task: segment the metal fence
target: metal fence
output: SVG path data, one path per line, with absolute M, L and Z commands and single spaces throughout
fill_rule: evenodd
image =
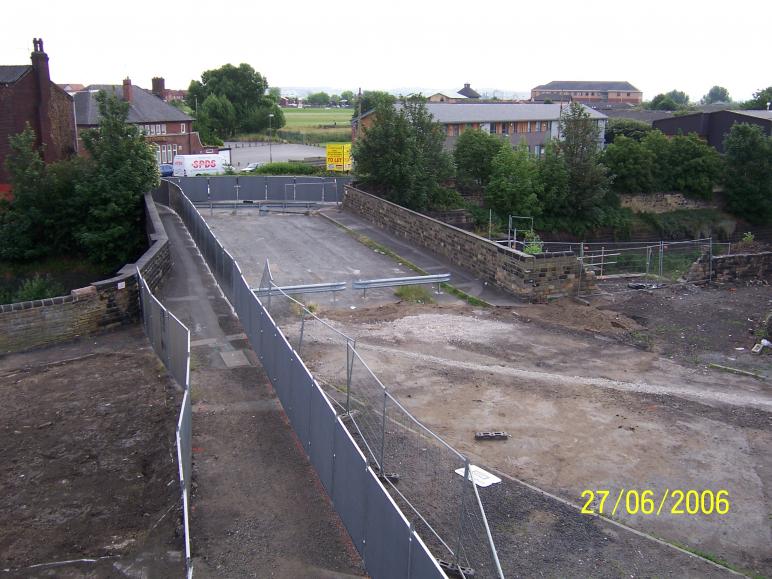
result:
M 191 553 L 190 520 L 190 491 L 192 480 L 192 413 L 189 384 L 190 364 L 190 334 L 188 329 L 179 319 L 166 309 L 152 293 L 141 273 L 137 270 L 140 300 L 144 329 L 155 352 L 180 386 L 184 388 L 184 393 L 176 429 L 176 441 L 182 504 L 186 568 L 186 576 L 191 579 L 193 571 Z
M 503 577 L 476 487 L 464 473 L 469 471 L 469 462 L 407 412 L 385 388 L 364 361 L 353 340 L 312 314 L 310 310 L 283 292 L 257 296 L 245 279 L 238 265 L 215 237 L 194 205 L 176 184 L 164 181 L 155 198 L 170 205 L 182 219 L 234 309 L 279 398 L 300 441 L 361 556 L 369 574 L 374 577 L 445 577 L 435 556 L 460 565 L 462 578 L 472 576 L 465 568 L 474 568 L 474 577 Z M 329 371 L 324 372 L 324 386 L 311 374 L 300 355 L 309 342 L 335 351 Z M 268 269 L 261 287 L 275 288 Z
M 195 204 L 212 202 L 233 201 L 274 201 L 333 202 L 337 203 L 342 201 L 344 193 L 344 186 L 352 181 L 351 177 L 276 176 L 246 176 L 188 177 L 173 177 L 168 179 L 177 184 L 185 191 L 185 195 Z

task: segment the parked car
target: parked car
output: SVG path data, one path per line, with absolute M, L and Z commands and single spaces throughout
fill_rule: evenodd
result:
M 256 169 L 262 166 L 262 164 L 257 162 L 253 163 L 250 163 L 244 168 L 240 171 L 243 173 L 253 172 Z
M 170 164 L 163 164 L 159 165 L 159 170 L 161 177 L 169 177 L 173 176 L 173 171 L 174 173 L 173 166 Z

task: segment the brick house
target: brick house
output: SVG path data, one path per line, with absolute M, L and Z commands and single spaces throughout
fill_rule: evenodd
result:
M 156 155 L 158 163 L 171 163 L 175 154 L 197 154 L 206 152 L 207 148 L 201 142 L 198 133 L 192 131 L 193 118 L 180 110 L 166 103 L 160 98 L 152 93 L 132 84 L 130 79 L 126 78 L 121 85 L 92 85 L 74 95 L 78 140 L 83 131 L 97 127 L 99 123 L 99 108 L 96 96 L 101 91 L 113 94 L 129 103 L 128 123 L 137 125 L 156 149 Z
M 618 103 L 641 104 L 643 93 L 627 81 L 553 81 L 547 84 L 534 87 L 531 91 L 531 101 L 536 102 L 542 102 L 547 99 L 556 102 L 566 102 L 570 100 L 584 104 L 593 105 L 609 103 Z
M 485 103 L 467 102 L 445 103 L 427 102 L 426 106 L 434 121 L 442 124 L 446 136 L 444 146 L 446 150 L 453 150 L 459 137 L 465 130 L 476 129 L 498 135 L 508 140 L 513 147 L 525 142 L 531 152 L 540 155 L 549 139 L 560 138 L 560 118 L 565 107 L 558 104 Z M 585 110 L 599 127 L 599 147 L 604 141 L 607 116 L 584 105 Z M 374 111 L 370 111 L 352 121 L 352 137 L 355 141 L 357 134 L 357 124 L 361 122 L 361 128 L 366 129 L 373 125 L 375 118 Z
M 42 39 L 33 39 L 34 50 L 31 55 L 31 65 L 0 66 L 0 195 L 10 191 L 9 176 L 4 167 L 4 161 L 10 150 L 9 137 L 23 131 L 28 122 L 37 135 L 37 145 L 45 162 L 50 163 L 70 157 L 77 151 L 76 129 L 72 97 L 50 80 L 48 57 L 44 51 Z

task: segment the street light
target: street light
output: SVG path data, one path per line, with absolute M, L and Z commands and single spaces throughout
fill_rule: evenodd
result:
M 274 118 L 274 114 L 269 112 L 268 116 L 269 124 L 269 162 L 272 163 L 272 118 Z

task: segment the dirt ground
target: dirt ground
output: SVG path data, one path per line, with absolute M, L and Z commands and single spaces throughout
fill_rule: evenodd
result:
M 44 349 L 0 357 L 0 461 L 3 465 L 0 477 L 0 577 L 96 577 L 181 576 L 184 572 L 180 527 L 181 511 L 173 432 L 181 395 L 151 350 L 139 326 Z
M 756 573 L 772 574 L 772 390 L 771 382 L 709 369 L 707 360 L 748 366 L 769 376 L 772 355 L 757 356 L 747 353 L 755 338 L 748 333 L 769 307 L 769 287 L 736 287 L 671 289 L 650 293 L 639 292 L 588 306 L 567 299 L 554 304 L 485 310 L 466 307 L 391 305 L 353 311 L 322 311 L 339 329 L 357 338 L 357 348 L 376 374 L 418 418 L 479 464 L 537 486 L 580 506 L 583 490 L 651 489 L 659 497 L 667 489 L 728 490 L 732 507 L 727 515 L 618 515 L 614 518 L 642 531 Z M 555 503 L 543 508 L 505 500 L 519 492 L 506 484 L 488 494 L 488 508 L 499 515 L 503 504 L 522 519 L 519 531 L 497 531 L 500 545 L 548 535 L 558 525 L 587 538 L 587 530 L 560 517 Z M 586 559 L 592 574 L 668 574 L 667 563 L 677 552 L 648 553 L 636 568 L 631 552 L 646 552 L 640 546 L 603 552 L 600 558 L 612 566 L 592 566 L 593 556 Z M 323 377 L 338 371 L 339 361 L 319 343 L 308 357 L 313 371 Z M 556 549 L 541 542 L 529 556 L 545 563 L 529 570 L 518 563 L 518 575 L 550 567 L 544 549 Z M 503 430 L 512 435 L 506 442 L 475 442 L 474 431 Z M 566 566 L 576 565 L 576 554 Z

